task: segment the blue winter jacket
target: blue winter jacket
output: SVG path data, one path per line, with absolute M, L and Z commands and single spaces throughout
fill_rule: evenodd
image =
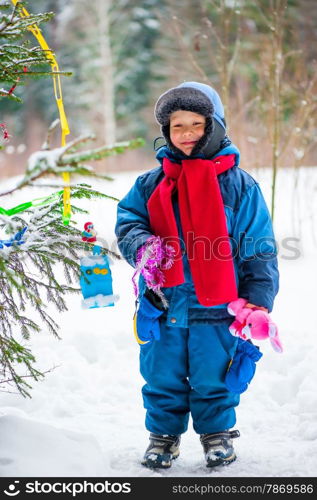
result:
M 253 177 L 239 167 L 239 150 L 231 144 L 220 151 L 217 155 L 235 154 L 236 159 L 235 166 L 218 176 L 219 184 L 223 199 L 226 216 L 228 232 L 230 238 L 238 288 L 238 296 L 245 298 L 251 303 L 268 308 L 269 313 L 272 309 L 274 299 L 278 291 L 279 275 L 277 263 L 277 250 L 270 215 L 259 185 Z M 163 157 L 167 156 L 173 161 L 173 154 L 166 146 L 158 149 L 157 158 L 161 165 L 139 176 L 132 188 L 118 204 L 115 232 L 121 254 L 131 265 L 135 267 L 136 251 L 151 235 L 147 203 L 153 191 L 164 176 L 162 165 Z M 169 308 L 165 315 L 170 326 L 188 327 L 188 324 L 212 322 L 233 318 L 227 313 L 226 304 L 208 307 L 199 304 L 196 296 L 185 249 L 183 247 L 183 259 L 185 283 L 174 287 L 162 289 L 169 303 Z M 174 199 L 174 211 L 182 243 L 182 235 L 177 201 Z M 140 294 L 144 293 L 145 285 L 141 276 L 140 283 Z

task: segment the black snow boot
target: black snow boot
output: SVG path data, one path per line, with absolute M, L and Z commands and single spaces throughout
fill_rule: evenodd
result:
M 220 465 L 228 465 L 236 459 L 236 455 L 232 443 L 232 439 L 241 436 L 238 430 L 229 431 L 228 429 L 224 431 L 215 433 L 202 434 L 200 438 L 204 451 L 207 464 L 207 467 L 214 467 Z
M 145 466 L 151 468 L 171 468 L 172 460 L 177 458 L 179 456 L 179 452 L 180 436 L 174 435 L 161 435 L 150 433 L 150 442 L 148 447 L 145 452 L 144 457 L 141 463 Z

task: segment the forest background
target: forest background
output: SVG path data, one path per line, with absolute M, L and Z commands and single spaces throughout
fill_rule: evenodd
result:
M 242 152 L 242 168 L 316 165 L 316 91 L 317 3 L 313 0 L 281 0 L 275 1 L 219 0 L 94 0 L 88 3 L 83 0 L 71 0 L 66 4 L 61 0 L 37 0 L 28 2 L 28 7 L 34 13 L 54 11 L 53 20 L 40 26 L 49 45 L 55 53 L 62 71 L 72 71 L 72 77 L 62 77 L 63 94 L 72 136 L 89 133 L 96 134 L 96 144 L 107 144 L 142 136 L 146 142 L 142 148 L 100 161 L 95 170 L 103 172 L 147 169 L 154 167 L 153 140 L 161 134 L 153 115 L 154 103 L 161 93 L 185 80 L 197 80 L 214 86 L 221 96 L 225 106 L 229 136 Z M 23 105 L 5 98 L 1 103 L 1 115 L 10 135 L 10 141 L 0 153 L 0 179 L 21 174 L 31 153 L 41 148 L 50 124 L 57 116 L 50 78 L 34 80 L 28 78 L 16 88 L 15 93 L 23 98 Z

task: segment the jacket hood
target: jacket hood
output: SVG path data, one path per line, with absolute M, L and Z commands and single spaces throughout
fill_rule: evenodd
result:
M 226 124 L 224 116 L 224 109 L 220 98 L 217 92 L 211 86 L 197 82 L 184 82 L 177 87 L 171 88 L 160 96 L 156 103 L 154 112 L 156 120 L 161 126 L 161 131 L 166 141 L 168 148 L 176 155 L 180 156 L 183 154 L 172 142 L 170 138 L 170 117 L 172 113 L 178 110 L 185 110 L 198 113 L 205 117 L 206 121 L 204 134 L 199 140 L 190 154 L 187 158 L 192 158 L 201 155 L 206 158 L 210 158 L 221 149 L 226 138 Z
M 209 85 L 197 82 L 185 82 L 181 84 L 176 88 L 191 88 L 196 89 L 203 93 L 209 100 L 212 103 L 213 107 L 212 117 L 217 120 L 218 123 L 226 130 L 226 123 L 224 115 L 224 108 L 221 100 L 219 95 L 216 90 Z

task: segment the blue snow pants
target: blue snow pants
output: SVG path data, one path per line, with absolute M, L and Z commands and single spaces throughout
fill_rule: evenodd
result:
M 227 322 L 223 321 L 213 324 L 195 324 L 185 328 L 166 325 L 165 321 L 160 321 L 160 328 L 161 338 L 140 346 L 140 372 L 147 383 L 141 388 L 146 415 L 145 424 L 148 431 L 159 434 L 179 435 L 187 430 L 189 418 L 191 414 L 194 430 L 199 434 L 218 432 L 233 427 L 236 421 L 235 408 L 239 403 L 239 394 L 229 392 L 225 386 L 224 379 L 230 361 L 235 351 L 237 339 L 230 334 Z

